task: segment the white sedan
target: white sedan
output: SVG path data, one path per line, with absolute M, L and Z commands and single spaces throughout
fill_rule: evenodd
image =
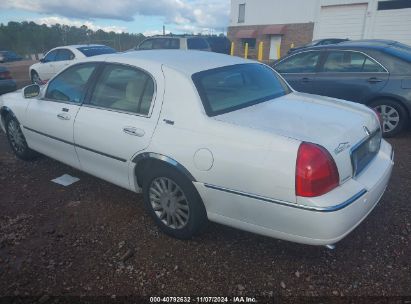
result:
M 189 238 L 200 231 L 208 220 L 271 237 L 312 245 L 332 245 L 346 236 L 371 212 L 385 191 L 393 166 L 393 149 L 381 136 L 380 122 L 376 113 L 363 105 L 329 98 L 295 92 L 274 70 L 263 64 L 225 55 L 196 51 L 159 50 L 134 52 L 94 57 L 70 66 L 48 82 L 43 89 L 36 85 L 28 86 L 21 92 L 4 95 L 0 101 L 1 123 L 16 156 L 25 160 L 35 158 L 38 152 L 134 192 L 143 192 L 144 202 L 154 220 L 164 232 L 178 238 Z
M 116 51 L 108 46 L 95 44 L 88 45 L 72 45 L 53 48 L 37 63 L 30 66 L 29 71 L 29 76 L 32 82 L 38 84 L 43 84 L 63 69 L 78 60 L 97 55 L 115 53 Z

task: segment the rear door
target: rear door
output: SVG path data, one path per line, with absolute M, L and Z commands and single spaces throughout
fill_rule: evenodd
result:
M 322 51 L 304 51 L 288 57 L 282 60 L 273 67 L 287 80 L 291 87 L 297 91 L 315 94 L 317 89 L 314 86 L 316 78 L 316 73 L 321 62 L 322 58 Z
M 389 78 L 389 74 L 385 68 L 373 59 L 364 53 L 356 51 L 336 50 L 330 50 L 327 54 L 316 76 L 315 86 L 317 94 L 352 101 L 363 103 L 384 88 Z
M 56 74 L 65 68 L 72 63 L 72 61 L 74 58 L 75 57 L 73 53 L 68 49 L 59 49 L 56 56 L 54 64 L 54 74 Z
M 76 118 L 74 129 L 74 137 L 76 145 L 76 150 L 83 170 L 125 188 L 136 189 L 129 182 L 129 171 L 131 167 L 131 162 L 134 155 L 148 146 L 157 123 L 163 94 L 161 85 L 156 84 L 154 77 L 145 71 L 127 65 L 111 64 L 105 64 L 99 72 L 99 77 L 96 81 L 94 87 L 88 97 L 86 102 L 81 108 Z

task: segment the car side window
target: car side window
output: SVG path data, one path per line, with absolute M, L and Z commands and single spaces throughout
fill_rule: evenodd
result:
M 74 55 L 70 50 L 66 49 L 59 49 L 55 58 L 55 61 L 65 61 L 74 59 Z
M 153 47 L 153 39 L 150 39 L 146 40 L 140 44 L 139 49 L 144 50 L 151 50 Z
M 45 98 L 47 99 L 64 102 L 81 103 L 85 96 L 87 83 L 96 68 L 96 63 L 87 63 L 73 66 L 65 70 L 54 78 L 49 84 L 46 91 Z
M 375 72 L 382 72 L 384 71 L 382 67 L 374 61 L 365 55 L 361 53 L 357 52 L 343 51 L 335 51 L 329 53 L 324 63 L 323 71 L 326 72 Z
M 315 73 L 317 65 L 319 61 L 320 56 L 320 52 L 316 51 L 311 51 L 309 52 L 305 52 L 294 55 L 280 62 L 275 68 L 279 73 Z
M 204 49 L 208 49 L 209 47 L 209 46 L 206 40 L 202 38 L 188 38 L 187 41 L 187 45 L 188 49 L 197 49 L 201 50 Z
M 128 112 L 145 115 L 148 115 L 151 105 L 154 93 L 154 81 L 148 74 L 140 70 L 131 67 L 113 64 L 107 64 L 104 68 L 98 80 L 91 98 L 90 103 L 92 105 L 104 108 Z
M 43 61 L 46 62 L 50 62 L 55 61 L 55 58 L 57 54 L 57 50 L 54 50 L 50 52 L 44 57 Z

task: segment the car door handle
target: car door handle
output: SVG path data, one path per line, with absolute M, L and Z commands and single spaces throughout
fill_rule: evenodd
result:
M 374 77 L 372 77 L 367 80 L 369 83 L 376 83 L 381 82 L 384 80 Z
M 142 137 L 145 135 L 145 131 L 141 129 L 133 127 L 125 127 L 123 128 L 123 132 L 125 132 L 127 134 L 135 136 Z
M 57 115 L 58 118 L 62 120 L 70 120 L 71 116 L 65 113 L 61 113 Z
M 303 82 L 307 82 L 311 81 L 311 78 L 305 77 L 300 80 Z

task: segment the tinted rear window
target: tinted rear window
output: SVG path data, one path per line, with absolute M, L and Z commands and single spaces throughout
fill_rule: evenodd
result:
M 397 43 L 383 50 L 389 54 L 394 56 L 411 63 L 411 47 L 407 45 L 399 43 Z
M 206 112 L 208 116 L 213 116 L 233 111 L 263 102 L 289 93 L 291 89 L 279 78 L 275 72 L 268 67 L 260 64 L 240 64 L 238 65 L 228 66 L 205 71 L 194 74 L 192 78 L 200 96 Z
M 81 52 L 87 57 L 88 57 L 105 54 L 109 54 L 116 53 L 116 50 L 107 46 L 85 46 L 87 47 L 82 47 L 76 48 Z
M 188 38 L 187 41 L 187 45 L 188 49 L 208 49 L 209 47 L 209 45 L 205 39 L 201 38 Z

